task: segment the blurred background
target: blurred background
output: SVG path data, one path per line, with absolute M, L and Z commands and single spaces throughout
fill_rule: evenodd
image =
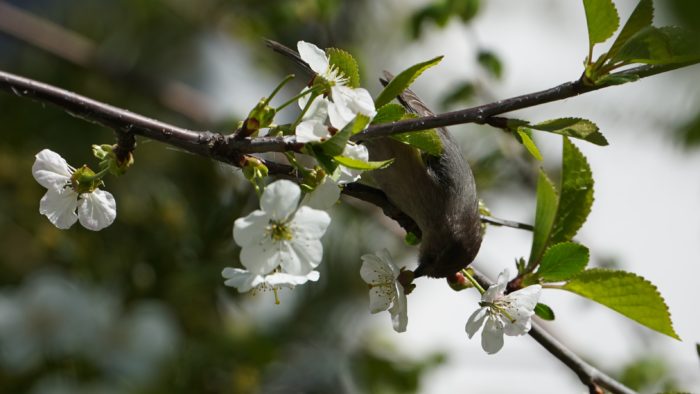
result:
M 46 147 L 62 154 L 73 166 L 98 164 L 91 156 L 90 144 L 113 142 L 113 132 L 75 118 L 58 109 L 0 93 L 0 392 L 6 393 L 499 393 L 586 392 L 573 373 L 529 338 L 508 338 L 502 352 L 490 357 L 463 332 L 466 319 L 476 307 L 477 292 L 454 293 L 443 281 L 422 279 L 409 299 L 409 332 L 394 334 L 387 314 L 369 315 L 366 286 L 359 277 L 360 255 L 386 247 L 404 265 L 414 267 L 417 248 L 404 245 L 401 229 L 370 206 L 352 199 L 332 209 L 333 222 L 324 240 L 325 250 L 320 282 L 283 292 L 280 306 L 268 292 L 252 296 L 222 286 L 221 269 L 240 265 L 231 234 L 233 220 L 257 208 L 257 198 L 238 171 L 151 141 L 139 140 L 134 168 L 123 178 L 108 178 L 106 187 L 117 199 L 118 215 L 114 225 L 96 234 L 77 225 L 67 231 L 56 230 L 37 210 L 44 189 L 30 176 L 35 153 Z M 437 55 L 446 55 L 443 63 L 420 78 L 413 89 L 437 111 L 461 108 L 551 87 L 579 77 L 588 46 L 582 3 L 545 0 L 514 2 L 505 0 L 371 1 L 308 0 L 284 1 L 87 0 L 59 1 L 0 1 L 0 69 L 39 80 L 179 126 L 227 132 L 290 71 L 299 75 L 276 102 L 296 94 L 307 79 L 293 64 L 265 47 L 263 37 L 294 47 L 298 39 L 349 50 L 361 62 L 363 85 L 376 95 L 380 88 L 377 78 L 385 68 L 394 72 Z M 641 392 L 672 390 L 700 391 L 696 343 L 700 342 L 700 318 L 697 307 L 700 245 L 700 77 L 698 66 L 516 113 L 518 117 L 536 122 L 568 115 L 594 120 L 611 143 L 608 148 L 575 142 L 589 158 L 596 181 L 596 203 L 578 239 L 592 249 L 592 264 L 635 271 L 656 284 L 669 306 L 682 343 L 647 330 L 604 308 L 570 294 L 546 290 L 541 300 L 553 307 L 559 318 L 545 327 L 586 359 Z M 535 173 L 542 164 L 555 178 L 560 158 L 560 137 L 535 134 L 546 160 L 536 163 L 512 137 L 485 126 L 452 127 L 476 175 L 480 194 L 495 216 L 532 223 Z M 530 233 L 490 227 L 475 265 L 492 276 L 529 252 Z M 700 3 L 693 0 L 657 1 L 656 24 L 700 25 Z M 616 1 L 623 21 L 637 3 L 632 0 Z

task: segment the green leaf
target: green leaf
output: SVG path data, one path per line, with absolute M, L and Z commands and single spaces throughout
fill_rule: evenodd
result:
M 438 64 L 442 60 L 443 56 L 439 56 L 430 60 L 414 65 L 403 71 L 390 81 L 381 93 L 375 100 L 375 107 L 381 107 L 388 103 L 400 94 L 413 83 L 417 77 L 421 75 L 425 70 Z
M 338 163 L 348 168 L 359 170 L 367 171 L 385 168 L 393 163 L 394 159 L 390 159 L 385 161 L 365 161 L 343 156 L 336 156 L 332 159 Z
M 560 118 L 546 121 L 533 125 L 529 125 L 530 128 L 570 137 L 584 140 L 600 146 L 604 146 L 608 145 L 608 141 L 599 131 L 597 125 L 589 120 L 578 118 Z
M 457 103 L 469 102 L 473 97 L 475 95 L 476 91 L 475 85 L 471 82 L 462 82 L 451 89 L 441 100 L 441 106 L 445 108 Z
M 539 150 L 532 139 L 528 129 L 522 128 L 518 128 L 516 131 L 518 140 L 536 160 L 540 161 L 544 160 Z
M 639 80 L 639 76 L 635 74 L 628 74 L 622 75 L 610 74 L 596 80 L 595 83 L 596 86 L 611 86 L 624 84 L 629 82 L 633 82 Z
M 528 264 L 529 269 L 534 267 L 539 261 L 548 243 L 554 221 L 558 203 L 558 197 L 555 187 L 544 171 L 540 168 L 537 189 L 537 201 L 535 223 L 534 225 L 532 246 Z
M 583 0 L 583 3 L 586 15 L 589 39 L 589 49 L 593 47 L 595 44 L 604 42 L 613 35 L 619 26 L 619 16 L 616 8 L 612 0 Z
M 419 149 L 422 151 L 435 156 L 439 156 L 442 154 L 443 148 L 439 135 L 435 129 L 421 131 L 402 133 L 393 135 L 390 137 L 396 140 Z
M 611 62 L 623 62 L 627 64 L 638 63 L 664 65 L 678 63 L 692 62 L 700 60 L 700 47 L 695 35 L 691 32 L 677 27 L 666 27 L 658 28 L 649 26 L 639 31 L 626 42 L 615 56 L 611 58 Z
M 477 60 L 480 65 L 484 69 L 497 79 L 500 79 L 502 75 L 502 64 L 500 60 L 493 52 L 483 50 L 478 53 Z
M 567 280 L 584 270 L 588 263 L 589 259 L 589 250 L 585 246 L 575 243 L 565 242 L 554 245 L 547 249 L 542 258 L 537 274 L 540 278 L 546 282 L 557 282 Z
M 394 122 L 402 119 L 406 113 L 405 109 L 402 105 L 394 103 L 389 103 L 377 109 L 377 113 L 373 119 L 371 124 L 378 124 Z
M 303 148 L 302 152 L 314 157 L 327 174 L 334 174 L 338 167 L 338 163 L 334 161 L 332 157 L 323 152 L 323 151 L 318 144 L 307 143 Z
M 550 307 L 545 304 L 539 303 L 537 303 L 534 310 L 535 314 L 542 319 L 547 321 L 551 321 L 555 319 L 555 315 L 553 311 Z
M 338 68 L 348 80 L 347 85 L 353 88 L 357 88 L 360 87 L 360 81 L 359 68 L 357 62 L 351 54 L 341 49 L 335 48 L 327 48 L 326 52 L 329 57 L 330 64 Z
M 571 240 L 586 220 L 591 208 L 594 198 L 594 182 L 589 164 L 581 152 L 568 138 L 564 138 L 563 146 L 561 195 L 551 235 L 550 243 L 565 242 Z
M 342 154 L 349 139 L 353 135 L 363 130 L 369 122 L 369 118 L 363 115 L 359 114 L 340 131 L 327 140 L 323 142 L 316 144 L 325 155 L 333 157 L 338 156 Z
M 407 245 L 412 246 L 418 245 L 421 241 L 420 237 L 418 237 L 415 233 L 408 231 L 405 236 L 404 241 Z
M 600 269 L 591 269 L 582 272 L 573 278 L 561 288 L 590 299 L 606 306 L 647 327 L 676 339 L 680 339 L 674 330 L 668 308 L 655 286 L 642 277 L 629 272 Z
M 606 56 L 608 59 L 614 57 L 624 44 L 633 36 L 642 29 L 652 25 L 654 13 L 653 2 L 652 0 L 641 0 L 631 15 L 618 35 Z

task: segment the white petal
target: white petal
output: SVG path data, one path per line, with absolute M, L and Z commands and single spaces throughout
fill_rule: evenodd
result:
M 467 332 L 469 338 L 471 339 L 483 324 L 485 318 L 487 314 L 487 307 L 482 307 L 478 309 L 469 317 L 465 327 L 465 331 Z
M 312 271 L 306 275 L 293 275 L 285 273 L 274 273 L 269 275 L 265 277 L 265 281 L 271 286 L 276 287 L 284 287 L 293 288 L 297 285 L 301 285 L 306 283 L 308 281 L 317 281 L 320 275 L 318 271 Z
M 324 211 L 305 206 L 301 206 L 288 224 L 291 231 L 292 231 L 294 240 L 302 241 L 321 238 L 325 234 L 326 230 L 330 223 L 331 219 L 329 215 Z
M 402 285 L 394 282 L 396 294 L 392 307 L 389 310 L 392 319 L 392 323 L 393 327 L 396 332 L 405 332 L 406 330 L 408 318 L 407 315 L 407 301 Z
M 394 295 L 391 291 L 390 286 L 378 286 L 372 287 L 369 291 L 369 297 L 370 303 L 369 307 L 372 314 L 387 310 L 390 306 Z
M 506 269 L 499 274 L 497 282 L 489 287 L 486 291 L 482 296 L 482 300 L 486 302 L 492 303 L 496 300 L 503 297 L 505 291 L 507 286 L 509 275 L 508 269 Z
M 375 111 L 374 101 L 369 93 L 366 89 L 361 88 L 353 89 L 352 99 L 349 105 L 351 110 L 355 111 L 354 112 L 362 114 L 372 118 L 376 115 L 376 109 Z
M 332 101 L 328 105 L 328 115 L 332 126 L 338 129 L 342 129 L 356 117 L 357 111 L 352 110 L 353 96 L 353 89 L 345 86 L 336 85 L 331 88 Z
M 287 180 L 278 180 L 268 185 L 263 192 L 260 203 L 262 210 L 266 212 L 273 221 L 285 221 L 289 216 L 293 214 L 297 207 L 300 199 L 301 191 L 299 186 L 294 182 Z
M 282 250 L 285 246 L 283 242 L 279 242 L 273 241 L 270 237 L 263 234 L 257 241 L 242 247 L 240 258 L 241 264 L 253 274 L 264 275 L 268 274 L 280 265 Z
M 248 271 L 236 268 L 227 268 L 222 271 L 222 276 L 227 280 L 223 283 L 227 286 L 236 288 L 240 292 L 247 292 L 261 284 L 264 281 L 262 276 L 253 274 Z
M 74 192 L 70 187 L 59 191 L 49 188 L 40 201 L 40 213 L 44 215 L 59 229 L 69 229 L 78 219 L 76 212 L 78 205 L 78 194 Z
M 369 160 L 369 156 L 367 148 L 363 145 L 347 144 L 343 151 L 342 156 L 349 157 L 358 160 L 367 161 Z M 340 175 L 338 181 L 341 185 L 356 181 L 360 176 L 362 172 L 361 170 L 355 170 L 347 168 L 348 167 L 341 166 Z
M 116 203 L 112 194 L 106 191 L 97 189 L 91 193 L 85 193 L 81 195 L 81 202 L 78 208 L 78 216 L 81 224 L 89 230 L 98 231 L 112 224 L 116 217 Z
M 363 263 L 361 267 L 360 274 L 362 278 L 366 283 L 375 285 L 391 283 L 396 278 L 390 265 L 375 254 L 368 254 L 361 256 Z
M 315 120 L 321 123 L 325 123 L 328 116 L 328 105 L 329 101 L 321 96 L 317 96 L 311 104 L 309 108 L 302 118 L 302 120 Z M 311 95 L 307 94 L 300 97 L 298 101 L 299 108 L 303 110 L 306 106 Z M 305 88 L 302 93 L 310 89 L 309 88 Z
M 327 127 L 322 123 L 315 120 L 307 120 L 302 122 L 297 126 L 295 134 L 297 142 L 302 143 L 313 142 L 317 142 L 330 137 L 330 134 Z
M 329 176 L 326 176 L 320 185 L 319 185 L 310 193 L 306 195 L 302 201 L 302 205 L 321 210 L 326 210 L 331 208 L 338 200 L 340 198 L 341 190 L 336 182 L 332 180 Z
M 269 237 L 266 234 L 266 230 L 270 220 L 269 216 L 263 210 L 255 210 L 245 217 L 239 218 L 235 220 L 233 228 L 233 237 L 235 241 L 239 246 L 244 247 L 249 245 L 255 242 L 259 242 L 264 237 Z
M 532 311 L 535 307 L 539 300 L 540 295 L 542 287 L 539 285 L 532 285 L 511 293 L 506 297 L 510 299 L 518 308 L 522 308 L 527 309 Z
M 39 184 L 48 189 L 63 189 L 65 185 L 70 184 L 71 171 L 66 161 L 58 154 L 48 149 L 44 149 L 35 155 L 35 161 L 32 167 L 32 173 L 35 179 Z
M 482 334 L 482 348 L 489 354 L 493 354 L 497 352 L 502 348 L 504 343 L 502 323 L 495 318 L 489 317 L 486 321 Z
M 294 240 L 290 241 L 290 249 L 292 252 L 288 256 L 284 255 L 280 264 L 286 273 L 298 275 L 306 275 L 312 270 L 318 266 L 322 260 L 323 252 L 323 247 L 321 241 L 317 239 L 304 241 Z
M 329 67 L 329 60 L 324 51 L 319 48 L 315 45 L 304 41 L 299 41 L 297 44 L 297 48 L 302 60 L 308 64 L 312 70 L 318 74 L 325 74 Z

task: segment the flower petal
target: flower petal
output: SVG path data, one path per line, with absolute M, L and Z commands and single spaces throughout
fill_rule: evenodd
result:
M 257 242 L 254 242 L 242 247 L 240 258 L 241 264 L 253 274 L 262 275 L 268 274 L 280 265 L 282 250 L 284 247 L 284 243 L 274 241 L 268 236 L 262 233 Z
M 482 301 L 492 303 L 503 296 L 507 286 L 509 275 L 509 270 L 504 268 L 504 271 L 499 274 L 497 282 L 489 287 L 486 291 L 482 296 Z
M 482 307 L 478 309 L 469 317 L 465 327 L 465 331 L 467 332 L 469 338 L 471 339 L 483 324 L 484 320 L 487 315 L 487 307 Z
M 408 319 L 407 314 L 407 300 L 403 288 L 401 284 L 394 282 L 395 289 L 396 295 L 393 304 L 389 310 L 392 319 L 392 323 L 393 327 L 396 332 L 404 332 L 406 331 Z
M 295 134 L 297 142 L 302 143 L 313 142 L 317 142 L 323 139 L 330 137 L 330 134 L 327 127 L 322 123 L 315 120 L 307 120 L 302 122 L 297 126 Z
M 91 193 L 85 193 L 81 195 L 81 201 L 78 208 L 78 217 L 82 225 L 89 230 L 98 231 L 112 224 L 116 217 L 116 203 L 112 194 L 106 191 L 97 189 Z
M 341 190 L 336 182 L 332 180 L 329 176 L 326 176 L 320 185 L 319 185 L 310 193 L 306 194 L 302 201 L 302 205 L 310 207 L 319 210 L 326 210 L 331 208 L 338 200 L 340 198 Z
M 338 129 L 342 129 L 356 117 L 357 112 L 352 110 L 353 95 L 353 89 L 345 86 L 336 85 L 331 88 L 332 101 L 328 105 L 328 115 L 332 126 Z
M 375 109 L 374 102 L 370 94 L 366 89 L 362 88 L 355 88 L 351 96 L 351 101 L 349 104 L 350 109 L 354 111 L 355 113 L 359 113 L 372 118 L 377 114 Z
M 241 293 L 249 291 L 263 282 L 263 276 L 253 274 L 246 270 L 226 267 L 222 272 L 222 276 L 227 280 L 223 283 L 227 286 L 236 288 Z
M 393 282 L 395 278 L 393 270 L 389 264 L 376 254 L 368 254 L 361 256 L 363 263 L 361 267 L 360 274 L 362 278 L 366 283 L 374 285 L 387 284 Z
M 297 42 L 297 48 L 301 59 L 309 65 L 312 70 L 318 74 L 325 74 L 329 67 L 329 60 L 325 52 L 313 44 L 302 41 Z
M 280 222 L 284 221 L 293 214 L 297 207 L 300 199 L 301 191 L 299 186 L 295 183 L 288 180 L 278 180 L 268 185 L 265 189 L 261 198 L 260 205 L 262 210 L 274 221 Z
M 239 246 L 244 247 L 249 245 L 255 242 L 259 242 L 264 237 L 268 237 L 266 234 L 270 219 L 268 215 L 262 210 L 255 210 L 245 217 L 239 218 L 235 220 L 233 228 L 233 237 L 235 241 Z
M 504 343 L 502 322 L 490 316 L 486 321 L 482 334 L 482 348 L 489 354 L 493 354 L 498 352 L 502 348 Z
M 50 187 L 40 201 L 40 213 L 44 215 L 59 229 L 69 229 L 78 219 L 76 212 L 78 205 L 78 194 L 74 192 L 72 188 L 66 188 L 58 191 Z
M 277 272 L 266 276 L 265 280 L 270 286 L 277 287 L 283 287 L 294 288 L 295 286 L 304 284 L 308 281 L 316 281 L 319 279 L 320 275 L 318 271 L 312 271 L 306 275 L 292 275 L 290 274 Z
M 323 247 L 321 241 L 317 239 L 304 241 L 298 240 L 292 240 L 289 245 L 291 254 L 282 256 L 280 264 L 285 272 L 296 275 L 306 275 L 312 270 L 318 266 L 322 260 L 323 252 Z
M 509 294 L 507 297 L 512 300 L 512 302 L 516 304 L 518 308 L 524 308 L 530 310 L 534 310 L 535 307 L 539 300 L 542 288 L 541 285 L 531 285 L 519 290 Z
M 369 154 L 367 149 L 364 145 L 348 144 L 344 149 L 342 156 L 349 157 L 357 160 L 368 161 L 369 159 Z M 360 170 L 356 170 L 341 166 L 340 169 L 340 175 L 338 179 L 338 183 L 342 185 L 352 182 L 356 181 L 360 176 L 363 172 Z
M 71 173 L 70 168 L 65 159 L 55 152 L 48 149 L 44 149 L 35 155 L 35 161 L 32 167 L 32 173 L 35 179 L 39 184 L 48 189 L 63 189 L 70 181 Z
M 306 206 L 300 206 L 296 213 L 288 225 L 293 234 L 293 239 L 302 241 L 304 240 L 319 239 L 325 234 L 326 230 L 330 223 L 331 219 L 327 212 Z
M 370 303 L 369 306 L 370 312 L 374 314 L 389 309 L 393 299 L 394 295 L 390 289 L 391 285 L 384 285 L 380 286 L 376 286 L 372 287 L 369 291 L 369 299 Z

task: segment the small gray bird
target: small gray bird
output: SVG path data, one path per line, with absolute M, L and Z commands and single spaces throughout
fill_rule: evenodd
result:
M 418 268 L 414 271 L 415 277 L 424 276 L 440 278 L 452 275 L 471 263 L 479 250 L 482 238 L 477 194 L 473 174 L 455 142 L 445 128 L 437 128 L 443 149 L 441 156 L 429 155 L 391 138 L 381 138 L 364 141 L 372 161 L 395 159 L 392 165 L 385 169 L 372 171 L 371 175 L 390 201 L 415 221 L 422 233 Z M 404 107 L 420 116 L 434 115 L 413 92 L 407 89 L 398 97 Z M 385 76 L 389 81 L 393 76 L 385 71 Z

